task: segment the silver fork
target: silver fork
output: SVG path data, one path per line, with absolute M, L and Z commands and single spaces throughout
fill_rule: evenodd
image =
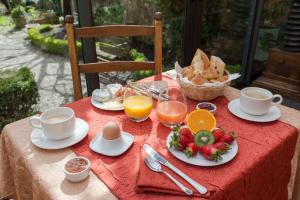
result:
M 193 193 L 190 189 L 186 188 L 183 184 L 178 181 L 172 176 L 168 173 L 166 171 L 162 170 L 160 163 L 156 161 L 149 157 L 146 157 L 144 161 L 145 161 L 146 165 L 153 171 L 165 174 L 165 175 L 173 181 L 179 188 L 183 190 L 185 194 L 190 195 L 194 194 Z

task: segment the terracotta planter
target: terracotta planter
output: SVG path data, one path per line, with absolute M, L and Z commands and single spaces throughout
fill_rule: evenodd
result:
M 51 12 L 47 13 L 43 13 L 42 15 L 46 22 L 52 24 L 55 22 L 56 14 L 54 12 Z
M 13 19 L 15 23 L 15 27 L 18 28 L 24 28 L 26 24 L 26 20 L 25 17 L 21 17 L 17 18 L 13 18 Z

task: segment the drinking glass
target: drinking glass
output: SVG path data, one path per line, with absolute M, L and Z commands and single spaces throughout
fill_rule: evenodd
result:
M 186 97 L 184 91 L 178 86 L 170 86 L 166 88 L 165 88 L 160 92 L 157 107 L 157 115 L 160 122 L 164 125 L 168 127 L 173 127 L 177 125 L 182 123 L 185 119 L 187 112 L 187 106 Z
M 152 110 L 153 106 L 152 97 L 147 89 L 143 88 L 144 89 L 137 89 L 139 88 L 137 84 L 131 84 L 130 86 L 128 85 L 125 89 L 124 96 L 124 100 L 123 105 L 124 103 L 124 109 L 125 113 L 132 121 L 139 122 L 145 121 L 149 116 Z

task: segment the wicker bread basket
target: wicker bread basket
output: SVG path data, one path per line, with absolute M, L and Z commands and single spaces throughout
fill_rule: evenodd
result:
M 210 86 L 196 85 L 190 82 L 189 82 L 182 80 L 181 76 L 177 76 L 177 81 L 178 83 L 185 92 L 186 96 L 190 98 L 191 99 L 201 101 L 209 101 L 214 99 L 220 96 L 222 96 L 225 89 L 226 88 L 230 85 L 230 82 L 227 82 L 226 84 L 218 86 Z M 228 73 L 230 72 L 226 71 L 227 74 L 230 74 Z

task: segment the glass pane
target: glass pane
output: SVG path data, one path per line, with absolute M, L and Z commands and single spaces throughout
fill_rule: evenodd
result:
M 240 72 L 243 57 L 243 51 L 246 39 L 247 28 L 249 23 L 249 17 L 250 7 L 251 1 L 245 0 L 227 1 L 223 1 L 220 0 L 216 1 L 207 1 L 204 8 L 203 27 L 201 36 L 202 46 L 203 50 L 209 55 L 214 55 L 220 57 L 226 64 L 226 68 L 232 73 L 236 72 Z
M 300 55 L 299 57 L 300 49 L 300 5 L 299 1 L 285 0 L 266 0 L 264 3 L 259 29 L 259 36 L 254 60 L 253 61 L 253 68 L 252 72 L 255 76 L 252 78 L 257 78 L 253 83 L 254 85 L 266 88 L 276 93 L 278 93 L 286 97 L 285 100 L 288 105 L 299 109 L 300 105 L 296 105 L 295 103 L 290 104 L 287 100 L 288 99 L 299 101 L 300 97 Z
M 289 11 L 290 0 L 279 0 L 271 1 L 269 0 L 264 2 L 263 10 L 259 28 L 259 35 L 255 54 L 254 63 L 254 67 L 255 71 L 261 72 L 267 63 L 269 50 L 273 48 L 278 47 L 282 44 L 284 27 L 285 27 Z
M 107 25 L 118 24 L 153 25 L 154 21 L 155 12 L 160 10 L 163 14 L 163 69 L 166 70 L 172 68 L 175 61 L 181 59 L 181 41 L 184 15 L 182 2 L 179 0 L 174 1 L 160 0 L 142 0 L 138 1 L 134 0 L 123 1 L 117 0 L 112 1 L 92 1 L 94 20 L 95 25 Z M 154 42 L 153 37 L 110 37 L 108 38 L 97 38 L 96 42 L 98 59 L 102 61 L 123 60 L 146 61 L 152 61 L 154 58 Z M 109 79 L 116 78 L 116 81 L 126 81 L 128 78 L 139 79 L 152 75 L 152 71 L 141 71 L 143 72 L 125 73 L 106 73 L 105 75 Z M 120 76 L 122 80 L 118 80 Z

